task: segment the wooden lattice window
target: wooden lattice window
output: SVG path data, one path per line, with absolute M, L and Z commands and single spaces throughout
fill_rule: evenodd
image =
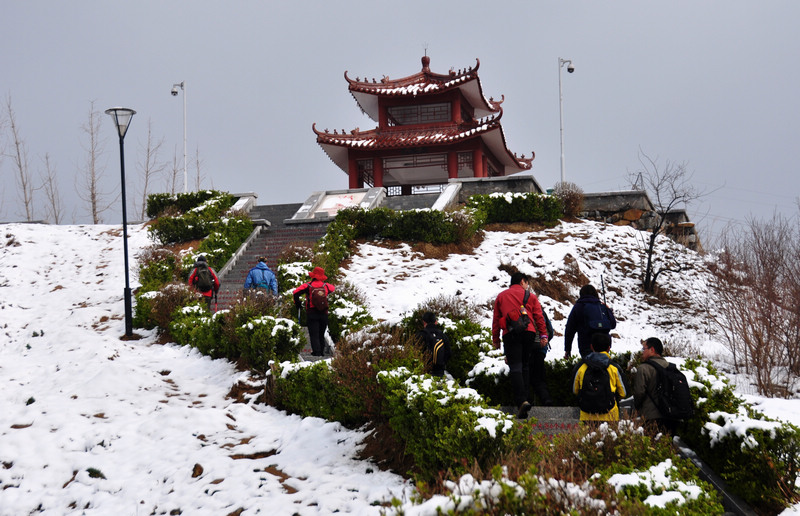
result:
M 451 120 L 451 107 L 450 103 L 435 103 L 433 104 L 428 104 L 405 106 L 391 106 L 387 108 L 388 117 L 390 126 L 396 126 L 440 122 L 447 122 Z

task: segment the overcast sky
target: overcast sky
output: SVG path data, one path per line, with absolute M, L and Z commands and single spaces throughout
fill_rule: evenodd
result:
M 687 163 L 697 187 L 716 191 L 689 209 L 702 231 L 752 216 L 768 219 L 775 211 L 795 216 L 800 185 L 796 156 L 800 120 L 799 3 L 794 1 L 547 2 L 405 1 L 280 2 L 138 1 L 5 1 L 0 19 L 0 87 L 4 110 L 9 96 L 32 169 L 37 177 L 47 153 L 58 173 L 66 223 L 89 223 L 87 208 L 75 192 L 76 173 L 86 159 L 84 126 L 93 100 L 96 111 L 119 105 L 137 110 L 125 140 L 127 187 L 131 197 L 137 191 L 149 120 L 155 139 L 163 138 L 162 161 L 183 158 L 183 95 L 170 96 L 171 85 L 186 80 L 187 126 L 191 186 L 195 178 L 194 157 L 199 152 L 204 188 L 257 193 L 262 204 L 302 202 L 314 191 L 347 188 L 347 177 L 316 144 L 312 123 L 323 129 L 371 129 L 377 124 L 361 113 L 342 75 L 398 78 L 419 72 L 426 48 L 434 73 L 480 65 L 479 73 L 486 96 L 505 99 L 502 123 L 511 152 L 537 155 L 531 172 L 545 189 L 560 180 L 558 57 L 573 60 L 574 74 L 562 70 L 566 179 L 591 192 L 629 188 L 628 173 L 640 169 L 639 149 L 664 163 Z M 119 143 L 110 118 L 103 114 L 103 192 L 119 192 Z M 24 219 L 10 158 L 0 161 L 0 221 Z M 109 224 L 121 220 L 118 200 L 102 218 Z M 39 201 L 36 213 L 43 219 L 44 202 Z M 163 178 L 156 190 L 165 191 Z

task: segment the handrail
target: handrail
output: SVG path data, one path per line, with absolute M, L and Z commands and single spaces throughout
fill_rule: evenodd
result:
M 253 220 L 255 227 L 254 229 L 245 241 L 240 246 L 230 259 L 226 263 L 218 273 L 218 277 L 221 282 L 228 272 L 235 266 L 239 259 L 246 251 L 249 246 L 259 235 L 262 229 L 271 225 L 269 221 L 262 219 L 258 220 Z

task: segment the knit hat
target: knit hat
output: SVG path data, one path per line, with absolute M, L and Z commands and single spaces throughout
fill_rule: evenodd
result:
M 201 255 L 197 258 L 197 262 L 201 262 L 205 263 L 206 262 L 206 258 L 205 255 Z
M 312 278 L 324 281 L 328 278 L 325 274 L 324 269 L 320 267 L 315 267 L 309 275 Z

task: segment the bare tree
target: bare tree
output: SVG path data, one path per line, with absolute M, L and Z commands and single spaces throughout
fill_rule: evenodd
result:
M 147 135 L 147 139 L 144 146 L 140 145 L 144 154 L 143 161 L 139 163 L 139 168 L 141 172 L 142 184 L 141 199 L 141 203 L 139 211 L 141 221 L 146 219 L 147 198 L 151 184 L 153 183 L 154 178 L 165 170 L 167 164 L 159 161 L 159 153 L 164 140 L 162 137 L 159 141 L 155 141 L 152 135 L 152 121 L 148 118 Z
M 171 166 L 170 173 L 167 179 L 167 189 L 172 195 L 176 195 L 179 182 L 179 178 L 182 174 L 183 169 L 180 165 L 178 158 L 177 150 L 175 150 L 173 156 L 172 164 Z
M 750 219 L 745 228 L 729 226 L 721 238 L 723 246 L 714 269 L 716 280 L 712 285 L 716 301 L 715 320 L 733 356 L 734 366 L 738 371 L 752 375 L 760 394 L 785 396 L 794 391 L 800 379 L 800 308 L 797 301 L 800 294 L 800 227 L 775 214 L 771 220 L 764 222 Z
M 43 159 L 44 169 L 41 173 L 42 185 L 46 198 L 45 211 L 47 220 L 55 224 L 60 224 L 62 220 L 63 206 L 59 191 L 55 169 L 50 160 L 49 154 L 45 154 Z
M 91 101 L 87 122 L 80 127 L 86 139 L 82 144 L 86 154 L 85 161 L 82 167 L 79 166 L 79 171 L 76 187 L 79 198 L 87 204 L 89 213 L 93 224 L 98 224 L 102 222 L 101 215 L 118 199 L 118 195 L 113 199 L 107 200 L 111 194 L 101 191 L 100 183 L 104 172 L 104 166 L 100 162 L 104 149 L 104 140 L 100 136 L 100 130 L 102 125 L 100 113 L 94 109 L 94 101 Z
M 656 240 L 669 229 L 668 220 L 669 213 L 678 208 L 687 206 L 692 202 L 706 195 L 705 191 L 697 190 L 690 182 L 693 174 L 688 173 L 686 163 L 674 163 L 667 160 L 662 168 L 659 164 L 657 158 L 653 159 L 640 150 L 638 159 L 643 168 L 632 174 L 628 174 L 634 189 L 641 189 L 646 190 L 653 203 L 656 213 L 655 221 L 645 245 L 645 256 L 646 262 L 644 267 L 642 287 L 647 293 L 654 293 L 659 275 L 665 272 L 678 272 L 682 269 L 677 266 L 671 266 L 664 262 L 659 262 L 654 255 Z
M 202 183 L 206 176 L 201 175 L 201 169 L 202 161 L 199 155 L 199 146 L 196 150 L 195 155 L 194 164 L 196 168 L 196 180 L 195 191 L 199 191 Z
M 34 193 L 36 189 L 34 186 L 32 175 L 29 167 L 27 149 L 25 143 L 20 134 L 10 96 L 6 97 L 6 112 L 10 129 L 11 147 L 11 151 L 4 154 L 12 160 L 15 173 L 15 180 L 18 190 L 18 194 L 24 210 L 25 220 L 31 222 L 34 218 Z

